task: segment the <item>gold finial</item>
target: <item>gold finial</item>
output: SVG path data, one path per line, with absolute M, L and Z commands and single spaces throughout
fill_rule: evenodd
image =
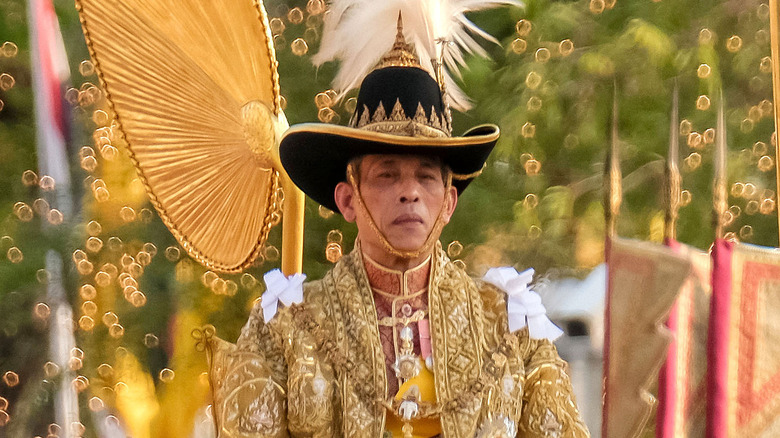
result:
M 679 159 L 679 113 L 678 104 L 679 94 L 677 81 L 675 78 L 672 105 L 672 113 L 670 123 L 670 132 L 669 147 L 665 170 L 665 222 L 664 235 L 665 239 L 672 240 L 676 239 L 676 226 L 679 212 L 681 195 L 681 176 L 678 165 Z
M 612 114 L 611 137 L 611 143 L 608 149 L 605 167 L 605 176 L 604 185 L 605 191 L 604 208 L 605 212 L 606 232 L 607 237 L 610 238 L 617 236 L 617 221 L 622 201 L 622 175 L 620 167 L 619 154 L 618 121 L 618 104 L 617 85 L 615 82 L 614 87 Z
M 715 239 L 723 239 L 725 226 L 723 218 L 728 207 L 727 172 L 727 148 L 726 129 L 724 117 L 724 97 L 722 89 L 720 90 L 716 129 L 716 142 L 713 159 L 714 174 L 713 183 L 713 220 Z
M 401 13 L 399 10 L 397 25 L 397 33 L 395 41 L 391 50 L 383 56 L 379 64 L 378 68 L 391 67 L 421 67 L 419 60 L 412 45 L 406 43 L 403 32 L 403 25 Z

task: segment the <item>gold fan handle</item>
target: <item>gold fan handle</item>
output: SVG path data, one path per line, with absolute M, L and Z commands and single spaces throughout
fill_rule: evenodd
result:
M 271 109 L 265 103 L 255 100 L 246 103 L 241 109 L 241 118 L 245 138 L 261 167 L 274 167 L 279 173 L 284 194 L 283 208 L 282 261 L 282 271 L 286 276 L 302 272 L 303 237 L 304 227 L 304 209 L 305 195 L 292 182 L 281 165 L 278 153 L 278 136 L 287 129 L 288 125 L 283 113 L 275 116 Z
M 304 213 L 305 195 L 291 180 L 285 173 L 280 172 L 280 177 L 282 181 L 282 186 L 285 194 L 284 203 L 282 238 L 282 260 L 281 267 L 282 271 L 286 276 L 302 272 L 303 245 L 304 225 Z

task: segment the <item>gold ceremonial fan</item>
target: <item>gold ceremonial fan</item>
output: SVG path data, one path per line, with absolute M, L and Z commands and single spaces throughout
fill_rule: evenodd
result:
M 207 267 L 222 272 L 237 272 L 250 265 L 264 247 L 270 228 L 279 221 L 284 201 L 284 234 L 282 267 L 286 274 L 301 271 L 303 194 L 292 184 L 279 163 L 277 141 L 288 125 L 281 108 L 277 65 L 266 13 L 260 0 L 219 0 L 197 1 L 156 0 L 77 0 L 76 4 L 88 46 L 98 74 L 138 172 L 159 215 L 188 254 Z

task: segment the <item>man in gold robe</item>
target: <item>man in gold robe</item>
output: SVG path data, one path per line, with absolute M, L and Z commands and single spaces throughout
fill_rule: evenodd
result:
M 318 203 L 339 212 L 359 229 L 353 252 L 343 257 L 323 279 L 303 284 L 303 275 L 286 278 L 278 271 L 266 275 L 267 290 L 249 318 L 236 345 L 218 350 L 212 362 L 212 380 L 219 383 L 215 390 L 215 412 L 221 436 L 278 437 L 291 436 L 346 437 L 581 437 L 589 435 L 576 406 L 565 364 L 550 341 L 561 334 L 546 317 L 538 296 L 528 288 L 532 273 L 519 274 L 509 267 L 490 272 L 483 280 L 475 280 L 447 257 L 438 240 L 455 209 L 459 193 L 479 174 L 499 135 L 496 125 L 477 126 L 460 137 L 451 137 L 449 108 L 444 102 L 441 88 L 430 72 L 424 71 L 401 37 L 375 70 L 361 84 L 357 108 L 349 127 L 314 124 L 294 126 L 283 136 L 280 149 L 282 163 L 295 184 Z

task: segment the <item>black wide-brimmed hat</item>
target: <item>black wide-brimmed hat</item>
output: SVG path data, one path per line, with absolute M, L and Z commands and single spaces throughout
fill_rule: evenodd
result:
M 383 154 L 419 155 L 438 157 L 453 173 L 453 185 L 460 193 L 481 171 L 499 136 L 498 126 L 482 125 L 471 129 L 459 137 L 452 137 L 449 108 L 445 104 L 439 83 L 421 67 L 401 37 L 376 69 L 366 76 L 360 87 L 355 112 L 348 126 L 314 123 L 294 125 L 281 138 L 280 151 L 281 163 L 294 183 L 305 193 L 321 205 L 338 212 L 334 199 L 335 186 L 346 179 L 347 164 L 353 159 L 364 155 Z

